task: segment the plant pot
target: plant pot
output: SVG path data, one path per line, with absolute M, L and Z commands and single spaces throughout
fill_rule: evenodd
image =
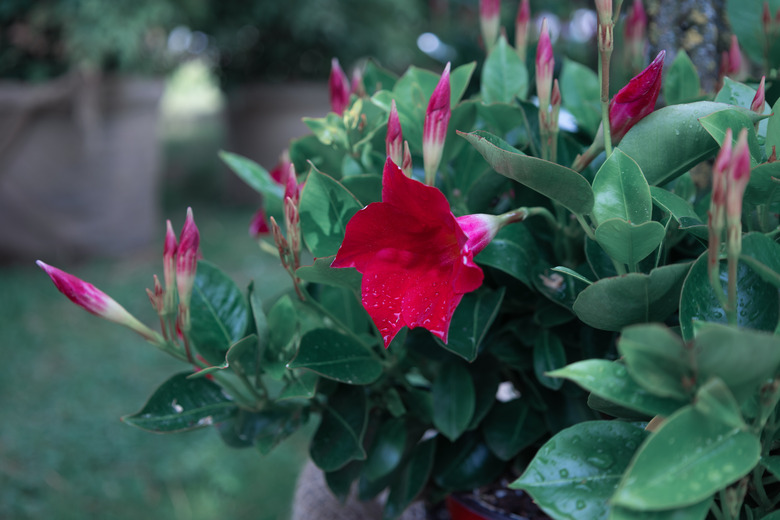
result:
M 41 85 L 7 82 L 0 84 L 0 259 L 28 260 L 40 257 L 55 261 L 92 256 L 122 256 L 149 244 L 160 229 L 160 212 L 158 190 L 160 170 L 157 131 L 159 102 L 164 85 L 162 80 L 72 75 Z
M 457 493 L 449 495 L 446 499 L 445 504 L 451 520 L 549 520 L 549 516 L 539 509 L 529 496 L 522 491 L 505 488 L 497 488 L 490 492 L 470 493 Z M 511 513 L 504 508 L 511 508 Z

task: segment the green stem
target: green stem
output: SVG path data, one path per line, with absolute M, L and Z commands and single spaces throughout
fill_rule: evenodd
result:
M 764 487 L 763 476 L 764 470 L 761 465 L 757 465 L 753 470 L 752 474 L 753 486 L 757 495 L 757 500 L 762 508 L 771 508 L 772 502 L 768 496 Z
M 612 146 L 610 125 L 609 118 L 609 71 L 611 51 L 605 50 L 599 51 L 599 66 L 600 96 L 602 115 L 602 123 L 604 138 L 605 152 L 607 158 L 612 154 Z
M 590 225 L 586 222 L 583 215 L 575 213 L 575 215 L 582 228 L 585 232 L 589 238 L 595 241 L 596 239 L 595 234 L 593 230 Z

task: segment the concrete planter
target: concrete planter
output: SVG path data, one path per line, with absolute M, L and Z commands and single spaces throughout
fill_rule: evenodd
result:
M 0 260 L 44 258 L 51 261 L 92 256 L 120 256 L 147 245 L 161 228 L 158 188 L 160 172 L 160 158 L 157 131 L 159 102 L 164 86 L 162 80 L 118 78 L 105 78 L 71 75 L 43 85 L 0 82 Z

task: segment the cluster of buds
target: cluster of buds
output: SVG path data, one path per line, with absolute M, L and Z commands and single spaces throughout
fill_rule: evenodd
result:
M 451 64 L 448 62 L 430 98 L 424 122 L 423 135 L 423 157 L 425 176 L 425 184 L 434 185 L 436 176 L 442 157 L 444 145 L 451 113 L 450 70 Z
M 646 45 L 646 31 L 648 22 L 648 18 L 643 5 L 642 0 L 634 0 L 633 5 L 629 8 L 624 28 L 624 41 L 626 48 L 626 56 L 630 67 L 633 72 L 639 71 L 643 65 Z
M 596 8 L 598 19 L 598 48 L 601 53 L 606 52 L 612 52 L 614 45 L 614 38 L 613 33 L 614 29 L 612 0 L 595 0 Z
M 403 138 L 402 130 L 395 100 L 391 102 L 391 111 L 388 119 L 386 141 L 386 155 L 398 166 L 399 166 L 407 177 L 411 177 L 412 171 L 412 161 L 408 143 Z
M 711 204 L 708 216 L 709 224 L 708 271 L 711 283 L 728 314 L 733 314 L 736 309 L 736 278 L 737 264 L 741 249 L 742 226 L 741 221 L 743 195 L 750 177 L 750 155 L 747 140 L 747 129 L 742 129 L 737 139 L 736 145 L 732 145 L 733 135 L 730 127 L 726 132 L 722 147 L 713 165 Z M 723 293 L 720 281 L 719 259 L 724 228 L 726 232 L 726 247 L 729 273 L 727 299 L 723 300 Z
M 162 336 L 142 323 L 112 298 L 93 285 L 39 260 L 37 263 L 51 278 L 58 290 L 76 304 L 89 312 L 102 318 L 129 328 L 154 345 L 194 364 L 194 359 L 189 345 L 188 334 L 190 327 L 190 305 L 199 254 L 199 232 L 195 224 L 191 208 L 187 208 L 187 216 L 178 241 L 168 220 L 163 255 L 164 287 L 155 274 L 154 279 L 154 290 L 146 289 L 152 305 L 160 319 Z M 177 341 L 181 337 L 184 343 L 184 357 Z
M 515 49 L 518 56 L 524 64 L 526 60 L 528 37 L 530 22 L 530 4 L 529 0 L 521 0 L 517 13 L 515 24 Z
M 555 63 L 551 40 L 547 26 L 547 20 L 543 18 L 536 56 L 536 88 L 539 101 L 539 119 L 542 144 L 542 158 L 555 162 L 557 153 L 558 118 L 561 104 L 561 97 L 557 79 L 553 80 L 554 67 Z
M 333 57 L 331 63 L 331 69 L 329 79 L 329 91 L 331 111 L 341 116 L 349 105 L 350 97 L 353 94 L 361 97 L 366 95 L 362 79 L 362 71 L 358 68 L 354 69 L 351 82 L 339 64 L 338 58 Z
M 296 291 L 301 300 L 305 299 L 300 287 L 301 283 L 295 272 L 300 266 L 301 236 L 299 207 L 300 201 L 301 185 L 298 184 L 294 166 L 291 162 L 288 167 L 288 172 L 286 177 L 284 199 L 283 203 L 285 228 L 287 232 L 287 237 L 284 236 L 279 225 L 273 217 L 270 218 L 272 232 L 282 265 L 292 278 Z
M 497 40 L 500 28 L 500 0 L 480 0 L 479 5 L 480 25 L 483 41 L 488 54 L 491 52 Z

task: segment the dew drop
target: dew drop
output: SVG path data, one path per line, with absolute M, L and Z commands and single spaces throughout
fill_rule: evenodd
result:
M 568 470 L 566 469 L 561 469 L 559 472 L 560 477 L 563 478 L 567 478 L 569 474 Z
M 578 510 L 582 510 L 585 509 L 586 505 L 585 501 L 583 500 L 577 500 L 575 505 Z

